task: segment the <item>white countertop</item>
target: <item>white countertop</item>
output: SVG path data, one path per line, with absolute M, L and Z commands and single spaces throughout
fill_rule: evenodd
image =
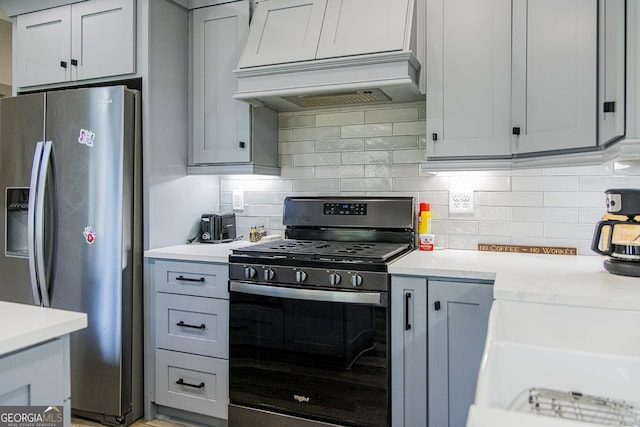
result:
M 87 315 L 82 313 L 22 304 L 0 301 L 0 348 L 0 356 L 41 343 L 53 338 L 59 337 L 87 327 Z
M 432 251 L 414 251 L 389 264 L 389 273 L 396 274 L 461 279 L 494 281 L 494 298 L 503 299 L 622 309 L 640 310 L 640 278 L 620 276 L 608 273 L 603 267 L 604 256 L 535 255 L 531 254 L 485 252 L 481 251 L 444 249 Z M 198 243 L 154 249 L 145 252 L 145 257 L 153 258 L 222 263 L 227 263 L 231 249 L 253 244 L 246 240 L 221 244 Z
M 614 275 L 603 269 L 604 256 L 592 256 L 537 255 L 514 253 L 501 253 L 459 250 L 437 250 L 431 252 L 415 251 L 393 262 L 389 267 L 390 274 L 411 275 L 479 280 L 494 280 L 494 298 L 501 299 L 623 309 L 640 310 L 640 278 Z
M 172 246 L 148 250 L 144 254 L 145 258 L 168 259 L 191 261 L 198 261 L 218 263 L 227 263 L 229 255 L 232 249 L 253 244 L 252 242 L 242 240 L 228 243 L 196 243 Z

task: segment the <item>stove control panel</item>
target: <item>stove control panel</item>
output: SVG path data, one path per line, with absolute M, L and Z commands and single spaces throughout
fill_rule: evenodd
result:
M 305 287 L 331 289 L 388 291 L 389 277 L 386 272 L 356 271 L 345 269 L 335 269 L 304 267 L 293 267 L 276 265 L 229 263 L 229 279 L 249 282 L 257 284 Z
M 367 215 L 367 203 L 324 203 L 324 207 L 323 209 L 324 215 Z

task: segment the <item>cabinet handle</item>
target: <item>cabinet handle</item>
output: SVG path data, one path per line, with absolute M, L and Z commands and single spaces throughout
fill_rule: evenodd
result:
M 411 328 L 409 313 L 409 307 L 410 305 L 411 293 L 409 292 L 405 294 L 405 330 L 410 330 Z
M 66 69 L 67 67 L 67 62 L 65 61 L 60 61 L 60 65 L 61 67 Z
M 519 127 L 513 127 L 512 130 L 512 134 L 515 135 L 520 135 L 521 133 L 521 128 Z
M 193 384 L 185 382 L 184 381 L 181 377 L 180 379 L 176 381 L 176 384 L 186 386 L 200 389 L 204 388 L 204 382 L 202 382 L 199 384 Z
M 433 141 L 437 141 L 438 139 L 438 134 L 436 133 L 432 133 L 432 139 Z
M 182 321 L 180 321 L 175 325 L 182 327 L 205 330 L 206 326 L 205 324 L 195 325 L 187 324 Z
M 247 144 L 243 141 L 239 141 L 239 148 L 244 149 L 246 145 Z
M 609 101 L 603 103 L 603 112 L 606 113 L 611 113 L 615 112 L 615 101 Z
M 203 282 L 205 281 L 204 277 L 201 277 L 197 279 L 185 277 L 181 275 L 179 276 L 175 279 L 179 281 L 198 282 Z
M 437 311 L 441 309 L 441 305 L 440 301 L 435 301 L 434 304 L 434 309 Z
M 70 61 L 72 66 L 76 66 L 78 65 L 78 61 L 75 59 L 71 59 Z

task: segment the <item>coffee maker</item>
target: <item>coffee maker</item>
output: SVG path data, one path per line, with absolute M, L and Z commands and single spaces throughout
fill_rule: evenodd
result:
M 604 262 L 604 268 L 611 273 L 620 275 L 640 277 L 640 189 L 610 189 L 605 191 L 606 197 L 607 214 L 603 218 L 603 220 L 597 223 L 591 246 L 592 250 L 608 257 Z

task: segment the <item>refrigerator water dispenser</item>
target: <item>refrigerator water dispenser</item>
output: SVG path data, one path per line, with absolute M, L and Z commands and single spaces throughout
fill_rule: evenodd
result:
M 28 257 L 28 237 L 27 229 L 28 221 L 27 216 L 29 204 L 29 188 L 6 188 L 6 202 L 5 211 L 6 209 L 5 240 L 5 253 L 8 256 L 21 257 Z

